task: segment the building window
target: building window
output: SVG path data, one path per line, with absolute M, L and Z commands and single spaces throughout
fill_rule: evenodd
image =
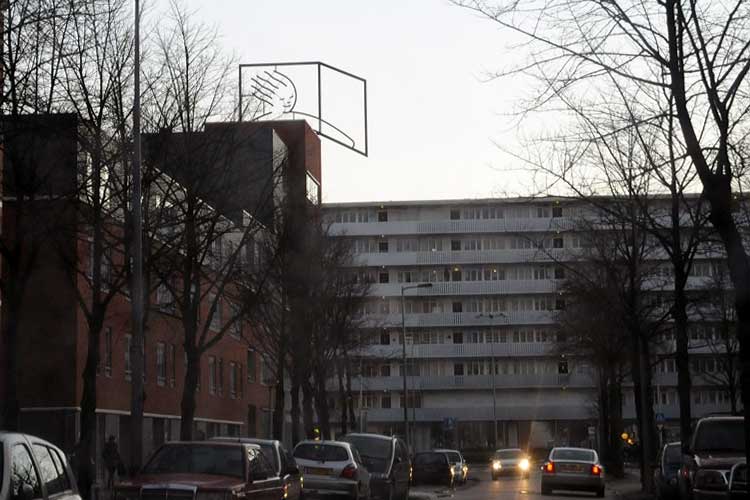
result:
M 173 293 L 169 286 L 165 283 L 160 283 L 157 288 L 156 293 L 156 304 L 160 311 L 165 312 L 174 313 L 175 309 L 175 302 Z
M 387 332 L 382 332 L 380 336 L 380 344 L 383 345 L 389 345 L 390 343 L 390 334 Z
M 392 408 L 391 407 L 391 396 L 390 394 L 386 394 L 381 397 L 381 403 L 380 407 L 386 409 Z
M 554 278 L 557 279 L 565 279 L 565 269 L 562 267 L 555 267 L 554 272 Z
M 389 274 L 387 271 L 383 271 L 379 273 L 379 283 L 384 284 L 390 283 L 389 282 Z
M 388 253 L 389 249 L 388 241 L 386 240 L 384 241 L 379 241 L 378 243 L 378 247 L 379 253 Z
M 242 332 L 243 328 L 241 310 L 239 305 L 233 302 L 230 305 L 231 316 L 228 321 L 231 321 L 230 335 L 236 339 L 240 339 L 242 336 Z
M 247 355 L 247 379 L 248 383 L 252 383 L 256 382 L 257 365 L 256 364 L 256 353 L 248 348 Z
M 450 219 L 453 220 L 459 220 L 460 218 L 460 210 L 458 209 L 451 209 L 450 212 Z
M 217 376 L 216 371 L 216 359 L 213 355 L 208 357 L 209 393 L 210 394 L 216 394 L 217 385 L 216 384 L 216 380 Z
M 463 376 L 464 374 L 464 365 L 461 363 L 455 363 L 454 366 L 454 376 Z
M 217 358 L 216 363 L 217 376 L 216 379 L 217 382 L 216 387 L 218 395 L 221 396 L 223 395 L 223 358 Z
M 462 302 L 453 302 L 452 305 L 452 312 L 455 313 L 462 313 L 463 311 L 463 307 Z
M 462 344 L 463 342 L 463 332 L 454 332 L 453 335 L 453 343 L 456 344 Z
M 125 336 L 124 362 L 125 368 L 125 379 L 130 381 L 132 373 L 131 356 L 131 352 L 132 336 L 129 334 Z
M 387 222 L 388 220 L 388 212 L 384 210 L 380 210 L 382 211 L 378 211 L 378 222 Z
M 104 352 L 103 356 L 104 370 L 104 374 L 107 378 L 112 376 L 112 327 L 107 327 L 104 332 Z
M 168 344 L 167 359 L 169 374 L 169 387 L 175 387 L 176 381 L 176 358 L 175 353 L 176 349 L 174 344 Z
M 556 205 L 552 207 L 552 217 L 554 218 L 558 218 L 563 217 L 563 210 L 562 206 Z
M 220 298 L 217 298 L 216 294 L 210 293 L 208 296 L 208 304 L 209 310 L 215 307 L 214 311 L 210 319 L 210 329 L 217 332 L 221 330 L 222 326 L 222 302 Z
M 461 241 L 459 240 L 451 240 L 451 251 L 460 251 L 461 249 Z
M 249 404 L 248 406 L 247 431 L 248 437 L 257 437 L 257 409 L 255 405 Z
M 452 272 L 451 273 L 451 281 L 461 281 L 462 279 L 462 274 L 460 269 L 458 268 L 453 268 Z
M 230 361 L 229 366 L 229 397 L 232 399 L 236 399 L 237 395 L 237 382 L 238 378 L 237 367 L 236 363 Z
M 383 377 L 390 377 L 391 375 L 390 365 L 389 364 L 385 364 L 380 366 L 380 376 Z
M 564 247 L 563 241 L 564 241 L 562 237 L 557 237 L 553 239 L 553 248 L 560 249 Z
M 156 351 L 157 385 L 162 386 L 166 385 L 166 376 L 167 372 L 166 365 L 166 345 L 161 342 L 157 342 Z

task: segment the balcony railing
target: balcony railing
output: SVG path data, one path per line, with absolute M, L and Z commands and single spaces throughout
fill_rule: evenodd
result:
M 498 358 L 512 356 L 541 356 L 554 354 L 554 344 L 548 343 L 522 343 L 506 342 L 493 344 L 485 343 L 443 344 L 425 344 L 407 345 L 407 354 L 409 358 L 417 358 L 421 359 L 428 358 L 489 358 L 493 355 Z M 401 349 L 400 345 L 374 345 L 366 347 L 364 355 L 370 357 L 388 359 L 393 359 L 401 357 Z
M 508 233 L 535 232 L 547 232 L 574 229 L 575 222 L 567 218 L 509 218 L 507 219 L 491 219 L 436 221 L 402 221 L 359 223 L 333 223 L 330 230 L 332 235 L 363 236 L 430 234 L 492 233 L 504 232 Z
M 567 375 L 553 374 L 519 375 L 497 374 L 495 378 L 495 387 L 499 389 L 548 388 L 564 387 L 573 389 L 578 388 L 591 388 L 595 386 L 593 378 L 584 374 L 571 374 Z M 419 390 L 492 389 L 492 375 L 465 376 L 439 376 L 407 377 L 407 384 L 409 389 Z M 356 392 L 362 383 L 362 389 L 368 391 L 397 391 L 403 389 L 403 378 L 399 376 L 392 376 L 388 377 L 367 377 L 352 380 L 352 390 Z M 336 383 L 332 380 L 330 384 L 330 390 L 335 389 Z
M 540 293 L 556 293 L 558 286 L 559 280 L 543 279 L 545 280 L 514 280 L 445 282 L 433 283 L 432 287 L 419 290 L 419 296 L 446 296 L 469 295 L 501 295 Z M 389 283 L 387 284 L 374 284 L 370 291 L 370 295 L 376 297 L 388 296 L 389 297 L 400 296 L 402 286 L 408 286 L 410 283 Z
M 556 311 L 510 311 L 502 313 L 486 313 L 482 315 L 476 312 L 454 313 L 427 313 L 405 314 L 405 322 L 407 327 L 470 326 L 517 325 L 544 325 L 554 323 Z M 402 321 L 401 314 L 371 314 L 366 317 L 364 326 L 377 327 L 389 327 L 400 326 Z
M 514 263 L 547 262 L 574 260 L 581 251 L 577 249 L 507 249 L 503 250 L 457 251 L 364 253 L 356 255 L 356 264 L 375 267 L 384 266 L 430 265 L 443 266 L 448 266 L 466 264 L 499 264 Z

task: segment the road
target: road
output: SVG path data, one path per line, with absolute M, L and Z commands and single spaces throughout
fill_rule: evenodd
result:
M 421 487 L 415 488 L 419 500 L 430 498 L 443 498 L 449 500 L 570 500 L 579 498 L 586 499 L 596 499 L 595 494 L 586 492 L 556 493 L 546 496 L 541 496 L 540 485 L 540 472 L 534 471 L 528 479 L 513 477 L 503 477 L 496 481 L 492 480 L 488 469 L 476 469 L 470 472 L 470 481 L 465 485 L 456 487 L 453 492 L 441 491 L 437 488 Z M 627 481 L 607 482 L 606 498 L 613 498 L 628 491 L 638 489 L 637 481 L 633 480 Z M 424 492 L 424 496 L 418 494 Z

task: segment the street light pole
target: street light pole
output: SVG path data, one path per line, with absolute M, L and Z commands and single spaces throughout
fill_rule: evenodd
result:
M 401 287 L 401 299 L 402 333 L 401 339 L 402 343 L 402 371 L 403 393 L 403 420 L 405 432 L 405 440 L 408 450 L 410 446 L 410 441 L 408 415 L 407 370 L 406 336 L 405 315 L 405 298 L 404 294 L 405 290 L 421 288 L 432 288 L 432 283 L 420 283 L 420 284 L 404 286 Z

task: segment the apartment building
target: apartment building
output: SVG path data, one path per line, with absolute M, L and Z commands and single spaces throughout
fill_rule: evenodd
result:
M 406 329 L 407 383 L 407 406 L 413 444 L 417 450 L 447 444 L 468 448 L 594 444 L 597 430 L 595 373 L 585 360 L 562 356 L 557 348 L 556 314 L 566 306 L 561 290 L 567 267 L 559 264 L 575 258 L 583 243 L 575 222 L 581 208 L 563 198 L 517 199 L 451 200 L 326 204 L 323 211 L 334 235 L 351 240 L 363 278 L 374 282 L 370 298 L 362 312 L 368 317 L 367 343 L 360 376 L 353 385 L 360 415 L 370 431 L 403 433 L 402 310 Z M 716 382 L 716 353 L 705 346 L 706 337 L 716 338 L 715 325 L 696 322 L 691 328 L 694 369 L 694 416 L 729 409 L 728 396 Z M 659 421 L 672 428 L 678 415 L 675 360 L 667 356 L 654 367 L 654 402 Z M 715 257 L 696 260 L 689 286 L 701 288 L 718 264 Z M 623 409 L 626 422 L 634 419 L 633 391 L 626 388 Z M 668 262 L 654 264 L 667 274 Z M 674 343 L 666 338 L 666 354 Z

